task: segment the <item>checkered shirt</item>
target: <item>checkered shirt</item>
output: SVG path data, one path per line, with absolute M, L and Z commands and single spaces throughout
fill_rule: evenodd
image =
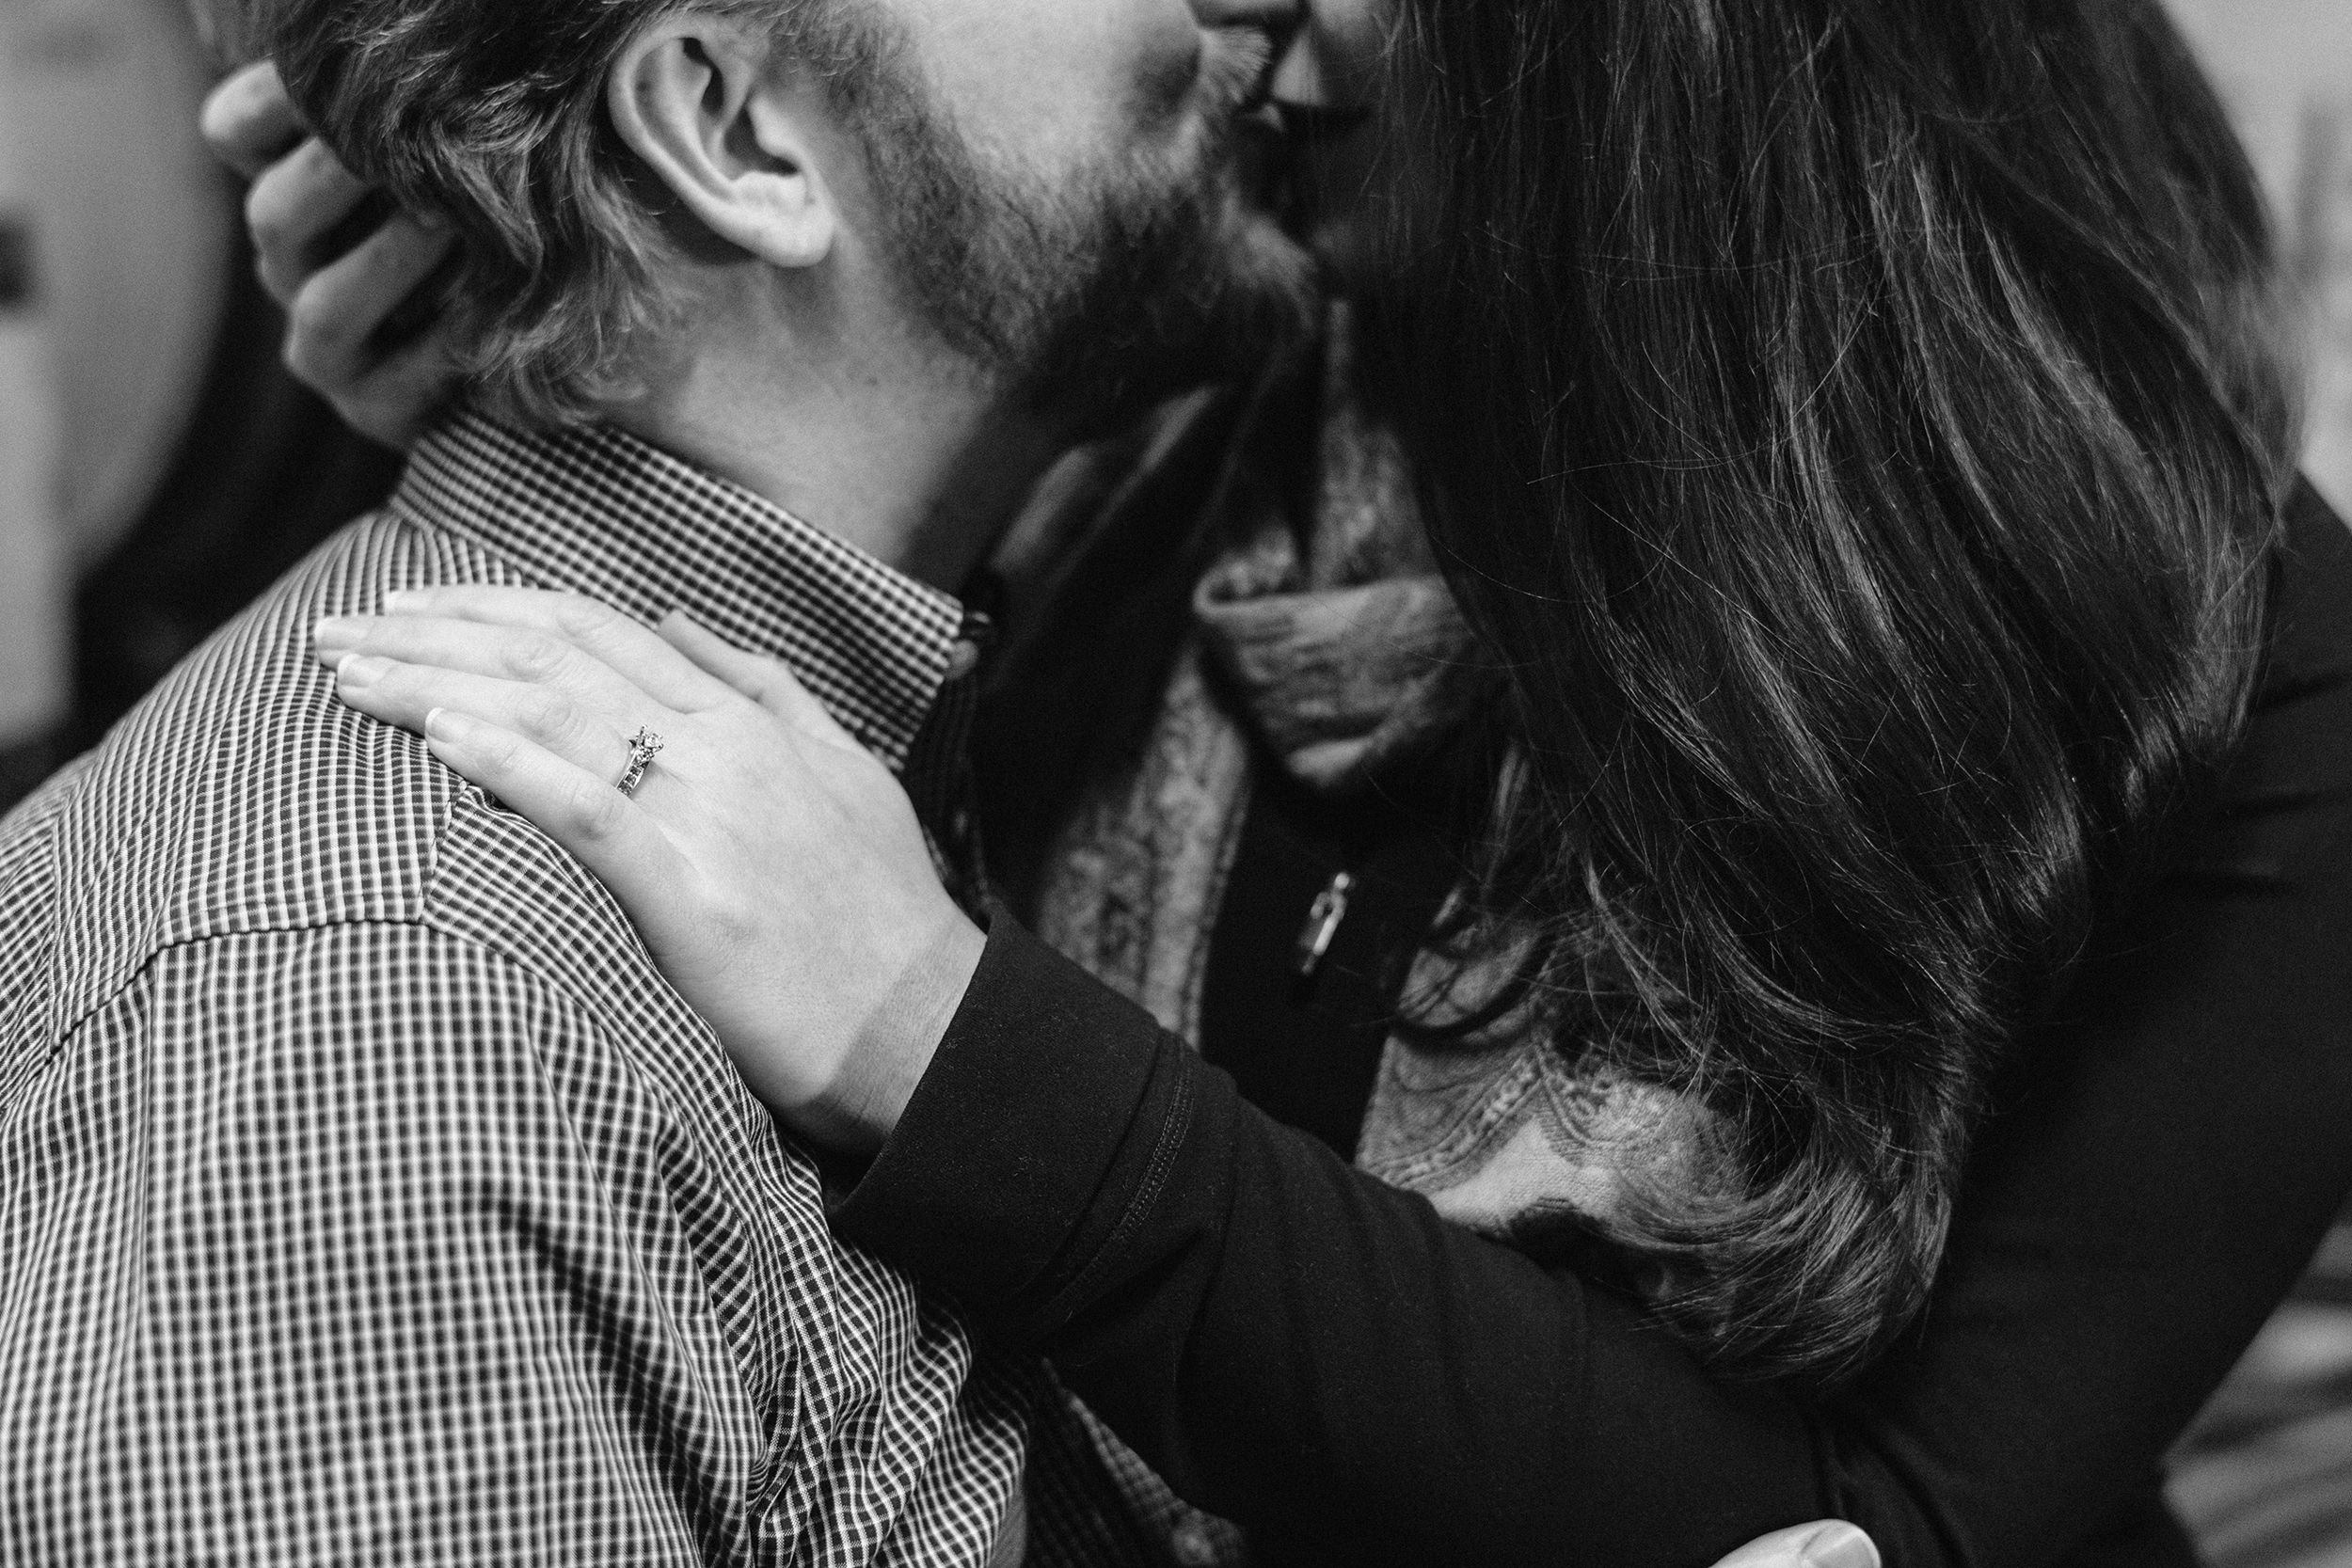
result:
M 681 607 L 733 641 L 776 653 L 882 757 L 904 765 L 941 691 L 964 622 L 956 604 L 761 501 L 618 435 L 528 438 L 468 418 L 426 441 L 389 507 L 351 525 L 186 662 L 106 740 L 0 826 L 0 1560 L 8 1563 L 984 1564 L 1018 1508 L 1034 1374 L 982 1354 L 946 1303 L 829 1235 L 817 1171 L 749 1095 L 707 1028 L 660 977 L 611 896 L 548 840 L 436 763 L 416 738 L 342 707 L 308 647 L 318 617 L 372 610 L 389 589 L 462 581 L 570 587 L 646 617 Z

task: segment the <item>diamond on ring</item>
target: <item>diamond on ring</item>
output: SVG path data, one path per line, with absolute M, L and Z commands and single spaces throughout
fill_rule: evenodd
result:
M 616 786 L 625 797 L 633 797 L 656 756 L 663 750 L 663 739 L 648 728 L 641 727 L 629 741 L 629 755 L 626 768 Z

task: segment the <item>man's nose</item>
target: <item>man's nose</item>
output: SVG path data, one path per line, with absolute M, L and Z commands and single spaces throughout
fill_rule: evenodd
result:
M 1385 40 L 1374 0 L 1310 0 L 1311 16 L 1304 17 L 1293 42 L 1280 60 L 1270 88 L 1275 102 L 1295 107 L 1353 110 L 1364 108 L 1376 92 Z

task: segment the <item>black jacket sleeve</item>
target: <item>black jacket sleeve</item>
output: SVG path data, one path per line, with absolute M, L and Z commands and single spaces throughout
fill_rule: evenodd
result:
M 2352 1178 L 2352 543 L 2311 497 L 2292 527 L 2257 717 L 2216 818 L 2074 979 L 2062 1013 L 2037 1033 L 1969 1171 L 1947 1265 L 1925 1320 L 1858 1387 L 1825 1405 L 1716 1383 L 1627 1303 L 1442 1223 L 1423 1200 L 1384 1187 L 1245 1103 L 1223 1074 L 1003 918 L 961 1014 L 892 1142 L 835 1218 L 845 1236 L 957 1290 L 1001 1333 L 1050 1354 L 1066 1381 L 1193 1502 L 1252 1527 L 1277 1561 L 1575 1562 L 1700 1568 L 1757 1533 L 1820 1516 L 1855 1520 L 1898 1565 L 2178 1560 L 2092 1543 L 2098 1524 L 2149 1497 L 2159 1458 L 2294 1280 Z

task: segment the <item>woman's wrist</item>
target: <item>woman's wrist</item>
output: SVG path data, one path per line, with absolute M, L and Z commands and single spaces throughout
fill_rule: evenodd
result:
M 845 1055 L 831 1084 L 807 1104 L 782 1113 L 796 1132 L 831 1149 L 861 1157 L 873 1155 L 888 1140 L 930 1066 L 968 990 L 986 946 L 985 933 L 951 904 L 915 947 L 883 1003 Z
M 1073 1239 L 1088 1251 L 1131 1209 L 1162 1145 L 1169 1095 L 1190 1101 L 1175 1078 L 1199 1068 L 1196 1054 L 1162 1031 L 1149 1014 L 1053 949 L 1000 908 L 991 914 L 979 964 L 883 1148 L 830 1212 L 836 1235 L 954 1292 L 977 1311 L 1009 1309 L 1071 1258 Z

